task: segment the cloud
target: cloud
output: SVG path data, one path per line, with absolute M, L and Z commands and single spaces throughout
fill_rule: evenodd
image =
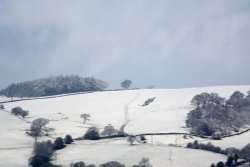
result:
M 118 1 L 111 0 L 105 1 L 74 1 L 48 0 L 34 1 L 29 0 L 25 1 L 1 1 L 0 14 L 0 73 L 3 77 L 8 70 L 8 77 L 0 85 L 2 87 L 14 82 L 61 74 L 78 74 L 84 76 L 89 76 L 93 75 L 108 81 L 112 87 L 118 87 L 121 80 L 130 77 L 138 88 L 153 84 L 162 87 L 182 87 L 233 84 L 249 84 L 250 78 L 243 74 L 250 70 L 248 63 L 250 59 L 249 54 L 250 32 L 249 11 L 250 3 L 246 0 L 237 2 L 232 0 L 213 1 L 176 1 L 172 0 L 164 1 L 160 0 Z

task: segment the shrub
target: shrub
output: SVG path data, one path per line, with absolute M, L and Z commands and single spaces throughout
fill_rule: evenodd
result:
M 86 167 L 84 162 L 80 161 L 81 162 L 72 163 L 71 162 L 70 167 Z
M 5 109 L 4 105 L 0 103 L 0 109 Z
M 111 161 L 100 165 L 99 167 L 125 167 L 125 165 L 120 163 L 120 162 L 115 161 Z
M 139 138 L 140 136 L 140 141 L 143 143 L 147 143 L 147 140 L 144 135 L 140 135 Z
M 91 165 L 87 165 L 86 167 L 97 167 L 93 164 L 89 164 Z
M 142 158 L 141 162 L 140 160 L 137 165 L 133 165 L 132 167 L 153 167 L 150 163 L 148 158 Z
M 73 137 L 72 139 L 71 135 L 66 135 L 64 139 L 64 143 L 67 144 L 71 144 L 73 141 Z
M 216 167 L 225 167 L 224 163 L 221 161 L 217 163 Z
M 136 136 L 130 135 L 129 134 L 127 141 L 131 144 L 129 145 L 133 145 L 133 144 L 136 140 Z
M 24 118 L 29 115 L 29 111 L 26 111 L 24 110 L 20 112 L 22 113 L 18 114 Z
M 233 156 L 228 156 L 226 164 L 226 166 L 232 167 L 233 165 L 234 160 Z
M 87 131 L 83 137 L 84 139 L 93 140 L 99 140 L 100 139 L 99 130 L 95 127 L 90 127 Z
M 221 132 L 214 132 L 211 137 L 212 137 L 212 139 L 216 140 L 220 140 L 221 138 Z
M 21 112 L 22 111 L 24 110 L 20 107 L 15 107 L 14 109 L 13 107 L 11 113 L 15 115 L 19 115 Z
M 142 106 L 147 106 L 148 105 L 155 100 L 155 97 L 151 98 L 150 98 L 146 100 Z
M 213 163 L 209 166 L 212 167 L 216 167 L 214 163 Z
M 28 114 L 29 116 L 29 112 L 25 110 L 24 110 L 20 107 L 16 107 L 12 109 L 11 113 L 15 115 L 19 115 L 23 117 L 23 118 L 27 116 Z

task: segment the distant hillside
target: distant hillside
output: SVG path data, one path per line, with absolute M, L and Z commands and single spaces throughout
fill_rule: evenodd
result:
M 90 91 L 96 91 L 103 90 L 107 87 L 107 83 L 101 80 L 97 79 L 93 77 L 85 77 L 87 78 L 80 77 L 76 75 L 72 75 L 68 76 L 58 76 L 40 79 L 18 83 L 14 83 L 8 86 L 7 88 L 0 91 L 0 95 L 3 95 L 9 97 L 31 97 L 46 96 L 62 94 L 69 93 L 81 92 Z

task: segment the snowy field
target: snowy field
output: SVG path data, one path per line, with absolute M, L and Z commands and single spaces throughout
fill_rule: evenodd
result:
M 221 86 L 219 87 L 189 88 L 185 89 L 144 89 L 138 90 L 108 91 L 45 99 L 30 100 L 8 103 L 4 104 L 7 111 L 9 111 L 14 107 L 20 106 L 25 110 L 29 110 L 30 114 L 26 120 L 31 121 L 39 117 L 48 118 L 51 122 L 46 126 L 56 129 L 51 133 L 53 137 L 63 137 L 67 134 L 77 137 L 83 136 L 88 127 L 95 126 L 102 130 L 105 125 L 112 124 L 117 130 L 126 123 L 125 131 L 131 134 L 166 132 L 188 132 L 188 129 L 184 127 L 187 114 L 192 108 L 189 101 L 196 95 L 203 92 L 214 92 L 219 94 L 220 96 L 228 98 L 233 92 L 238 90 L 245 94 L 250 90 L 250 86 Z M 149 145 L 130 147 L 124 139 L 118 142 L 110 141 L 103 144 L 90 144 L 82 142 L 76 142 L 76 144 L 69 146 L 58 153 L 58 162 L 64 163 L 68 164 L 76 160 L 82 160 L 91 163 L 99 164 L 109 160 L 118 160 L 127 164 L 134 164 L 143 157 L 148 157 L 154 166 L 157 167 L 161 164 L 168 166 L 183 166 L 180 161 L 168 161 L 169 148 L 168 144 L 177 144 L 183 146 L 188 142 L 195 139 L 183 139 L 182 135 L 174 136 L 155 136 L 153 139 L 154 148 Z M 0 166 L 6 166 L 6 162 L 11 163 L 7 166 L 27 166 L 27 160 L 30 156 L 34 140 L 25 134 L 25 130 L 29 128 L 30 124 L 6 112 L 0 111 L 0 131 L 3 135 L 0 139 Z M 233 146 L 240 148 L 249 143 L 250 132 L 238 136 L 227 138 L 220 141 L 213 141 L 214 145 L 220 146 L 224 148 Z M 220 160 L 222 155 L 212 153 L 204 151 L 191 150 L 182 148 L 174 148 L 175 152 L 179 152 L 178 156 L 185 155 L 187 159 L 192 159 L 193 155 L 202 156 L 209 156 L 209 163 Z M 79 116 L 84 113 L 88 113 L 92 117 L 84 125 L 82 120 Z M 202 166 L 203 161 L 190 161 L 190 166 Z M 146 100 L 155 97 L 155 100 L 147 106 L 141 106 Z M 13 163 L 10 156 L 13 151 L 18 159 Z M 102 150 L 105 150 L 103 159 L 101 157 Z M 85 155 L 87 156 L 83 159 L 77 155 Z M 4 101 L 7 99 L 1 96 L 0 101 Z M 113 151 L 108 153 L 108 149 Z M 208 142 L 206 139 L 202 142 Z M 98 159 L 95 155 L 99 155 Z M 148 137 L 150 142 L 150 135 Z
M 97 165 L 110 161 L 114 160 L 122 163 L 129 167 L 135 164 L 139 161 L 144 157 L 149 158 L 151 164 L 155 167 L 199 167 L 210 166 L 212 162 L 217 162 L 222 160 L 226 162 L 226 156 L 205 151 L 175 147 L 151 145 L 150 144 L 129 146 L 126 140 L 120 140 L 100 142 L 90 141 L 80 141 L 73 144 L 69 145 L 64 149 L 57 152 L 57 164 L 63 164 L 68 167 L 71 162 L 83 161 L 87 164 L 95 163 Z

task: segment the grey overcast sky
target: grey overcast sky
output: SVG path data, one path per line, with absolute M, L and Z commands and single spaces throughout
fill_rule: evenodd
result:
M 158 88 L 175 88 L 220 85 L 237 85 L 250 84 L 250 0 L 34 0 L 0 0 L 0 88 L 4 88 L 11 83 L 41 78 L 50 76 L 76 74 L 82 76 L 93 76 L 107 81 L 111 88 L 118 88 L 122 80 L 130 78 L 133 82 L 133 87 L 146 87 L 153 84 Z

